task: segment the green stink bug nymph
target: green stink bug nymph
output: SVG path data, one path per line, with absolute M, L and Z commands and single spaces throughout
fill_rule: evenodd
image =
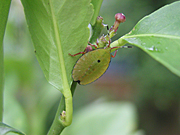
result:
M 84 85 L 88 84 L 94 81 L 99 78 L 99 77 L 103 75 L 103 74 L 107 69 L 109 65 L 111 57 L 110 50 L 112 49 L 108 48 L 106 49 L 97 49 L 89 52 L 85 54 L 79 59 L 74 67 L 72 74 L 73 80 L 78 82 L 79 84 Z
M 94 50 L 89 46 L 92 46 L 92 44 L 88 45 L 85 50 L 84 52 L 80 52 L 76 54 L 72 55 L 70 54 L 71 56 L 75 56 L 79 54 L 83 54 L 76 63 L 74 67 L 72 72 L 72 76 L 73 80 L 77 82 L 81 85 L 85 85 L 95 81 L 96 80 L 103 75 L 108 68 L 111 60 L 111 57 L 115 57 L 117 50 L 116 51 L 114 55 L 115 56 L 111 55 L 111 49 L 118 48 L 124 48 L 122 47 L 110 47 L 110 41 L 108 46 L 104 48 L 99 48 Z M 90 47 L 91 49 L 89 49 Z

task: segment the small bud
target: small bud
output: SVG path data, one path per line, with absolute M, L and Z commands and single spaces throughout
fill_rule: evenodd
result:
M 125 22 L 126 18 L 124 14 L 122 13 L 117 13 L 115 16 L 116 21 L 118 21 L 120 23 Z
M 122 13 L 117 13 L 115 16 L 116 21 L 115 21 L 113 26 L 113 30 L 116 32 L 119 26 L 119 24 L 125 22 L 126 18 L 124 14 Z
M 60 112 L 60 119 L 64 122 L 65 122 L 66 114 L 67 113 L 63 110 L 61 114 Z
M 66 114 L 67 113 L 63 110 L 61 114 L 60 112 L 60 116 L 64 118 L 65 118 Z
M 97 22 L 100 23 L 104 22 L 103 21 L 103 17 L 99 16 L 97 18 Z

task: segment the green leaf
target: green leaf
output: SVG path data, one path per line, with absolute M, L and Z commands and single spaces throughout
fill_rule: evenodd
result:
M 25 134 L 16 129 L 5 124 L 0 122 L 0 135 L 4 135 L 10 132 L 16 133 L 20 135 L 25 135 Z
M 180 12 L 180 1 L 173 3 L 169 5 L 167 5 L 153 13 L 145 17 L 137 23 L 137 24 L 130 33 L 124 36 L 118 40 L 118 44 L 124 45 L 122 44 L 127 43 L 137 46 L 147 53 L 156 60 L 163 64 L 165 66 L 171 71 L 177 75 L 180 76 L 180 63 L 179 65 L 180 59 L 180 16 L 179 18 Z M 112 44 L 112 46 L 116 46 L 117 40 L 116 42 Z
M 3 93 L 4 83 L 3 85 L 4 79 L 4 62 L 3 58 L 4 60 L 3 54 L 4 56 L 3 49 L 3 41 L 6 25 L 8 17 L 9 10 L 10 6 L 11 0 L 2 0 L 0 6 L 0 18 L 1 22 L 0 29 L 0 122 L 2 121 L 3 113 Z
M 98 17 L 101 6 L 101 5 L 103 1 L 104 0 L 91 0 L 91 4 L 92 3 L 94 8 L 94 12 L 93 16 L 91 20 L 91 25 L 94 25 L 96 21 L 97 16 Z
M 63 132 L 62 135 L 82 135 L 85 133 L 88 135 L 130 135 L 134 133 L 137 129 L 138 124 L 137 117 L 137 111 L 134 105 L 128 102 L 99 102 L 99 101 L 87 106 L 84 108 L 80 110 L 74 115 L 74 119 L 71 126 L 67 127 Z M 140 135 L 140 134 L 141 133 L 137 134 Z
M 61 91 L 64 86 L 66 81 L 68 81 L 68 85 L 72 83 L 72 79 L 71 75 L 72 69 L 74 65 L 78 58 L 79 57 L 72 57 L 67 54 L 69 53 L 73 54 L 84 50 L 87 45 L 89 36 L 89 32 L 88 25 L 91 19 L 92 14 L 93 10 L 92 9 L 92 5 L 90 5 L 90 0 L 80 0 L 76 1 L 70 0 L 43 0 L 39 1 L 35 0 L 22 0 L 28 25 L 34 45 L 37 58 L 44 73 L 47 80 L 55 87 Z
M 90 0 L 80 0 L 76 1 L 72 0 L 40 0 L 42 1 L 36 0 L 22 0 L 25 12 L 26 18 L 29 28 L 33 43 L 34 43 L 35 51 L 37 58 L 42 69 L 48 82 L 61 91 L 65 98 L 65 110 L 66 116 L 60 119 L 61 124 L 65 127 L 71 124 L 72 118 L 72 94 L 70 90 L 70 86 L 73 82 L 72 77 L 72 70 L 76 62 L 79 57 L 73 57 L 69 55 L 69 53 L 74 54 L 80 51 L 84 51 L 84 50 L 87 45 L 90 32 L 89 33 L 88 25 L 91 19 L 93 12 L 93 7 L 91 3 L 90 5 Z

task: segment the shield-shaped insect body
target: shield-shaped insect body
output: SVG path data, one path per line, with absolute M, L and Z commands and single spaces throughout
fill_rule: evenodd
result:
M 103 75 L 108 68 L 111 60 L 111 48 L 109 47 L 104 49 L 105 48 L 96 49 L 87 53 L 86 53 L 82 56 L 79 59 L 75 65 L 72 72 L 72 76 L 73 80 L 77 82 L 82 85 L 85 85 L 95 81 L 96 80 Z

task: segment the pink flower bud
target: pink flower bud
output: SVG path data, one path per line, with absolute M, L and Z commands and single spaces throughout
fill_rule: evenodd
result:
M 118 13 L 115 15 L 115 19 L 116 21 L 114 23 L 113 28 L 114 32 L 116 32 L 120 24 L 121 23 L 125 22 L 126 19 L 124 14 L 122 13 Z
M 116 21 L 118 21 L 120 23 L 125 22 L 126 18 L 124 14 L 122 13 L 117 13 L 115 16 Z

